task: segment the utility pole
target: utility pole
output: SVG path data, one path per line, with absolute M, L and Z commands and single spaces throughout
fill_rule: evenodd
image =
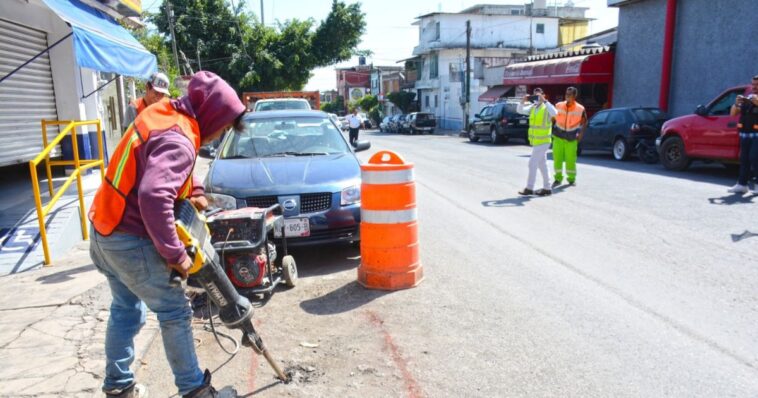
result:
M 173 54 L 175 59 L 175 63 L 177 70 L 181 71 L 178 57 L 178 53 L 177 49 L 175 32 L 174 27 L 172 6 L 170 0 L 166 0 L 166 7 L 168 15 L 168 19 L 172 41 Z
M 532 2 L 529 11 L 530 22 L 529 37 L 529 47 L 528 54 L 531 55 L 533 54 L 533 19 L 534 1 L 532 0 Z
M 198 67 L 198 71 L 202 70 L 202 68 L 200 56 L 200 47 L 202 44 L 202 40 L 199 40 L 196 47 L 196 54 Z
M 264 25 L 265 25 L 264 18 L 264 0 L 260 0 L 260 6 L 261 10 L 260 12 L 261 24 Z
M 470 76 L 471 72 L 470 57 L 470 49 L 471 29 L 470 20 L 466 20 L 466 59 L 465 94 L 464 122 L 464 130 L 468 131 L 469 116 L 470 106 Z

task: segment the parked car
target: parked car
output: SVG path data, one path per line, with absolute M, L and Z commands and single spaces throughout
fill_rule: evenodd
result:
M 404 114 L 399 118 L 397 126 L 397 132 L 401 134 L 405 134 L 410 132 L 410 114 Z
M 411 134 L 424 133 L 433 134 L 434 130 L 436 127 L 436 120 L 434 114 L 430 113 L 420 112 L 414 112 L 409 115 L 409 125 L 408 129 Z
M 397 133 L 399 132 L 399 128 L 400 120 L 403 115 L 401 114 L 397 114 L 393 116 L 392 116 L 389 122 L 388 131 L 391 133 Z
M 615 160 L 626 160 L 635 150 L 641 141 L 652 143 L 659 134 L 662 126 L 669 116 L 659 108 L 651 107 L 638 107 L 634 108 L 616 108 L 604 110 L 597 113 L 590 119 L 583 139 L 580 144 L 581 150 L 595 150 L 611 152 Z
M 279 98 L 275 99 L 263 99 L 256 102 L 252 112 L 283 110 L 310 110 L 311 108 L 310 104 L 307 99 L 299 98 Z
M 251 206 L 264 208 L 277 203 L 282 204 L 285 225 L 293 234 L 288 236 L 288 245 L 303 245 L 359 241 L 361 169 L 353 150 L 325 112 L 316 111 L 272 111 L 247 113 L 243 118 L 245 130 L 237 134 L 227 134 L 217 152 L 208 172 L 205 183 L 206 195 L 212 204 L 225 203 L 227 208 Z M 359 141 L 354 150 L 360 151 L 370 148 L 368 141 Z
M 700 105 L 696 108 L 694 114 L 674 118 L 663 124 L 660 135 L 656 142 L 661 158 L 661 162 L 667 169 L 680 171 L 688 168 L 694 159 L 722 162 L 728 164 L 739 162 L 739 139 L 737 125 L 739 117 L 729 115 L 731 105 L 734 104 L 737 95 L 749 95 L 750 86 L 740 86 L 728 89 L 710 102 L 706 106 Z
M 358 117 L 359 117 L 363 124 L 363 128 L 365 129 L 369 129 L 373 128 L 373 124 L 370 118 L 369 119 L 365 113 L 358 113 Z
M 493 144 L 501 144 L 506 142 L 512 138 L 522 139 L 528 142 L 528 116 L 520 114 L 516 112 L 520 100 L 514 99 L 510 99 L 505 101 L 499 102 L 486 106 L 479 113 L 474 115 L 473 122 L 469 123 L 468 134 L 469 140 L 476 143 L 482 137 L 488 137 Z
M 338 118 L 338 122 L 339 120 L 338 127 L 343 131 L 347 131 L 349 128 L 349 123 L 346 118 L 345 116 L 341 116 L 339 117 Z
M 333 113 L 328 113 L 329 119 L 339 128 L 341 127 L 341 123 L 339 120 L 339 116 Z
M 385 133 L 389 131 L 389 124 L 391 117 L 392 116 L 385 116 L 382 120 L 380 124 L 379 125 L 379 131 Z

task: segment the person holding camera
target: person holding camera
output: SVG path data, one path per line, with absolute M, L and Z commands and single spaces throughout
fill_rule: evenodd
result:
M 748 184 L 751 178 L 758 178 L 758 74 L 752 78 L 751 93 L 747 96 L 738 95 L 730 111 L 731 116 L 739 116 L 738 128 L 740 139 L 740 153 L 739 160 L 740 164 L 738 180 L 737 184 L 730 188 L 727 192 L 734 193 L 744 193 L 748 192 Z M 753 194 L 758 194 L 758 183 L 754 183 L 750 191 Z
M 557 112 L 554 106 L 546 100 L 542 89 L 535 88 L 532 96 L 525 96 L 522 101 L 518 104 L 517 112 L 529 116 L 529 123 L 528 136 L 529 142 L 532 147 L 532 153 L 529 162 L 529 169 L 526 188 L 518 193 L 525 196 L 531 195 L 546 196 L 552 193 L 549 174 L 547 164 L 546 154 L 550 146 L 552 125 L 552 118 L 556 116 Z M 536 191 L 534 189 L 536 175 L 538 168 L 543 178 L 543 188 Z

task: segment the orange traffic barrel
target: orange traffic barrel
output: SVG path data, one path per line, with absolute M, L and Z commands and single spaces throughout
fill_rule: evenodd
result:
M 372 156 L 367 163 L 362 165 L 360 244 L 361 250 L 361 263 L 358 269 L 358 282 L 367 288 L 386 290 L 396 290 L 414 287 L 423 280 L 423 269 L 419 260 L 418 249 L 418 228 L 413 164 L 405 161 L 401 156 L 390 151 L 380 151 Z

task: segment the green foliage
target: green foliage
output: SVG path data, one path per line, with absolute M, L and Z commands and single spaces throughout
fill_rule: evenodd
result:
M 358 107 L 365 112 L 369 111 L 377 105 L 378 105 L 378 100 L 376 96 L 370 95 L 365 95 L 359 99 L 351 102 L 351 108 Z
M 313 69 L 350 59 L 365 29 L 365 15 L 358 4 L 346 5 L 343 1 L 333 0 L 331 10 L 327 17 L 317 25 L 313 19 L 301 20 L 286 20 L 275 28 L 262 25 L 253 14 L 244 12 L 243 0 L 232 2 L 236 9 L 228 8 L 226 0 L 172 0 L 178 48 L 194 63 L 198 52 L 204 70 L 213 71 L 229 82 L 238 91 L 256 91 L 301 90 L 310 78 Z M 168 37 L 170 32 L 165 1 L 160 8 L 160 12 L 149 17 L 164 37 Z
M 339 113 L 344 112 L 345 107 L 344 106 L 344 98 L 341 96 L 337 96 L 337 98 L 333 101 L 321 104 L 320 109 L 325 112 L 338 114 Z
M 380 104 L 377 104 L 371 108 L 370 109 L 368 113 L 368 117 L 372 120 L 374 121 L 374 125 L 376 126 L 380 123 L 383 116 L 382 107 Z
M 151 32 L 144 28 L 132 32 L 137 39 L 147 50 L 156 55 L 159 71 L 165 73 L 169 78 L 170 83 L 169 92 L 172 97 L 178 97 L 181 93 L 173 84 L 176 78 L 180 75 L 174 63 L 172 52 L 170 46 L 161 35 Z M 137 88 L 144 93 L 146 81 L 138 81 Z
M 398 91 L 400 92 L 394 92 L 387 95 L 387 99 L 391 102 L 396 106 L 401 109 L 403 113 L 410 113 L 413 107 L 416 94 L 411 92 Z

